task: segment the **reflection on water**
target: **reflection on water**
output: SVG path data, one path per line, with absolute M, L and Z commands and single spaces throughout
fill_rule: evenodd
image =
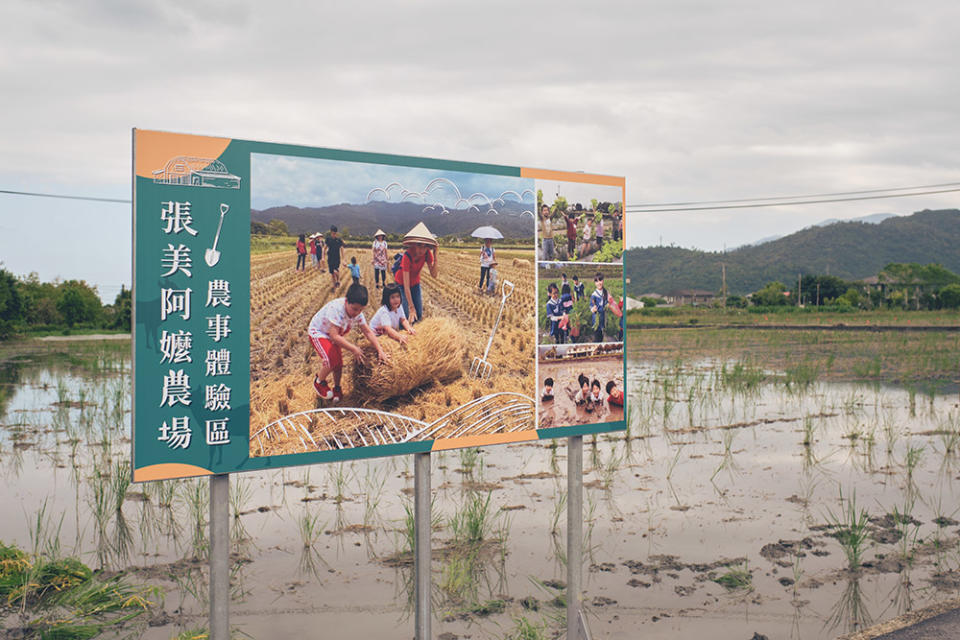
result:
M 613 638 L 672 638 L 708 633 L 710 637 L 739 639 L 757 632 L 773 637 L 827 638 L 955 595 L 960 566 L 956 486 L 960 417 L 955 398 L 928 387 L 823 380 L 796 367 L 789 375 L 734 352 L 722 357 L 629 359 L 628 432 L 585 439 L 584 577 L 592 624 Z M 40 528 L 59 540 L 62 550 L 107 570 L 124 569 L 168 589 L 165 609 L 182 617 L 143 632 L 145 638 L 164 640 L 195 624 L 206 608 L 207 481 L 188 480 L 129 485 L 129 361 L 127 344 L 0 352 L 0 457 L 9 517 L 0 522 L 0 539 L 27 545 L 43 504 Z M 310 633 L 320 625 L 349 625 L 372 637 L 389 637 L 408 627 L 413 596 L 407 514 L 414 481 L 409 457 L 235 475 L 230 486 L 234 610 L 244 631 L 258 638 Z M 566 490 L 564 441 L 547 441 L 481 450 L 471 449 L 433 454 L 433 578 L 437 633 L 505 635 L 519 618 L 558 629 L 566 575 Z M 841 511 L 840 493 L 870 512 L 861 570 L 852 575 L 826 513 Z M 753 591 L 733 596 L 712 580 L 726 572 L 726 558 L 747 558 Z M 596 421 L 573 407 L 569 420 Z

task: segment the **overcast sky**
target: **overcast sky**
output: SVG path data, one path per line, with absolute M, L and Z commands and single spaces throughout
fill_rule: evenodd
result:
M 131 127 L 504 164 L 625 175 L 628 204 L 705 200 L 842 191 L 958 181 L 960 90 L 958 79 L 960 4 L 956 2 L 772 2 L 765 0 L 682 2 L 473 2 L 249 2 L 213 0 L 167 2 L 6 0 L 0 4 L 0 189 L 129 198 Z M 88 279 L 110 296 L 129 278 L 129 205 L 94 204 L 0 195 L 0 258 L 13 272 Z M 717 249 L 800 228 L 823 219 L 959 206 L 957 193 L 934 196 L 740 212 L 628 217 L 630 245 L 663 243 Z

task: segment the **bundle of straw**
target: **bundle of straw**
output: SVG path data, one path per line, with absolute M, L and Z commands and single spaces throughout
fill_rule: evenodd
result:
M 429 318 L 415 325 L 416 335 L 410 336 L 406 345 L 401 345 L 388 337 L 380 336 L 379 342 L 391 360 L 386 364 L 379 364 L 374 347 L 367 343 L 362 345 L 366 364 L 361 364 L 355 360 L 353 373 L 354 391 L 358 404 L 368 405 L 406 394 L 415 389 L 431 382 L 445 383 L 458 378 L 463 374 L 463 361 L 465 349 L 463 333 L 454 321 L 446 318 Z

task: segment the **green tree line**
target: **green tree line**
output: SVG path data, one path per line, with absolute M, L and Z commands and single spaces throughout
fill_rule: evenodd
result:
M 788 286 L 779 281 L 773 281 L 747 296 L 730 295 L 726 298 L 727 307 L 746 307 L 825 306 L 841 309 L 880 309 L 935 310 L 960 308 L 960 276 L 936 263 L 927 264 L 911 263 L 892 263 L 885 266 L 878 275 L 876 283 L 851 282 L 835 276 L 825 275 L 803 275 L 797 283 Z
M 87 329 L 129 331 L 131 327 L 131 291 L 125 288 L 116 296 L 113 304 L 102 304 L 97 291 L 85 282 L 80 280 L 41 282 L 35 272 L 23 278 L 18 278 L 4 269 L 0 269 L 0 341 L 16 334 L 33 331 Z

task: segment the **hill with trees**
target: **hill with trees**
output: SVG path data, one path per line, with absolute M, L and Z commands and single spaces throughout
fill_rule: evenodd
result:
M 652 292 L 664 294 L 680 289 L 696 289 L 719 292 L 722 285 L 721 265 L 725 264 L 728 294 L 743 295 L 759 290 L 770 282 L 796 283 L 798 274 L 823 274 L 853 281 L 875 276 L 889 263 L 939 263 L 952 272 L 960 272 L 960 209 L 919 211 L 909 216 L 892 217 L 877 224 L 858 222 L 839 222 L 823 226 L 809 227 L 774 241 L 724 252 L 707 252 L 676 247 L 646 247 L 630 249 L 624 253 L 625 272 L 629 279 L 628 294 L 636 296 Z

